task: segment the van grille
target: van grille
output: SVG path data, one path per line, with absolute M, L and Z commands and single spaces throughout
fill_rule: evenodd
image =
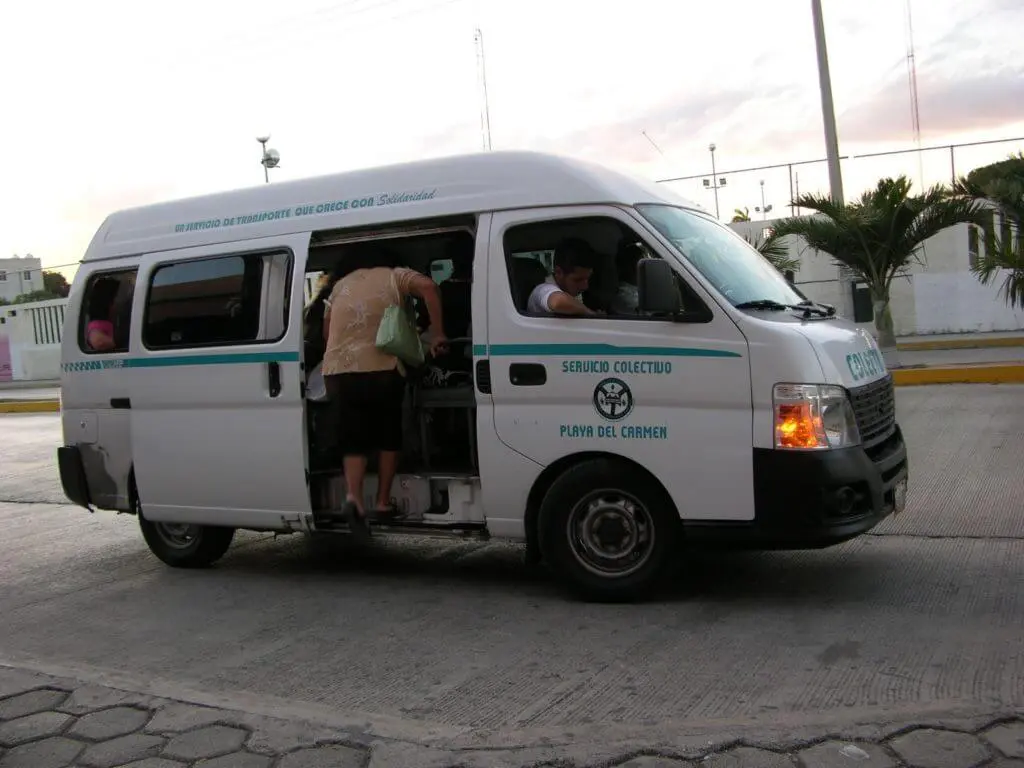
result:
M 895 393 L 893 380 L 891 374 L 882 379 L 860 387 L 850 389 L 849 393 L 862 443 L 868 446 L 889 436 L 895 427 Z

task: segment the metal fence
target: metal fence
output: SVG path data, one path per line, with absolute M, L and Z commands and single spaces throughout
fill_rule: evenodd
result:
M 1011 153 L 1024 150 L 1024 136 L 878 152 L 842 155 L 840 159 L 845 180 L 851 173 L 877 178 L 904 174 L 922 186 L 951 182 L 973 169 L 1005 158 Z M 658 183 L 686 185 L 688 197 L 701 200 L 713 186 L 701 185 L 705 179 L 717 184 L 721 179 L 756 174 L 765 182 L 761 189 L 769 190 L 768 200 L 754 200 L 755 205 L 747 206 L 752 210 L 780 197 L 779 190 L 789 189 L 785 204 L 772 206 L 771 216 L 783 215 L 782 207 L 790 207 L 789 215 L 799 215 L 800 211 L 791 202 L 803 192 L 828 188 L 827 158 L 820 158 L 724 170 L 719 168 L 696 174 L 659 179 Z M 756 188 L 749 182 L 743 188 L 748 195 Z M 721 211 L 722 218 L 731 218 L 731 208 Z M 759 212 L 763 217 L 771 217 L 765 212 Z M 738 185 L 727 185 L 719 190 Z M 718 148 L 719 157 L 724 148 Z

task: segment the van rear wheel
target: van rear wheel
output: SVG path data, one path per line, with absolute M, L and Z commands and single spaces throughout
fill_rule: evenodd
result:
M 232 542 L 236 529 L 204 525 L 151 522 L 140 514 L 139 519 L 140 527 L 144 538 L 151 551 L 156 557 L 169 566 L 183 568 L 201 568 L 210 566 L 226 553 Z
M 639 469 L 623 462 L 595 458 L 572 467 L 555 481 L 545 496 L 540 509 L 538 537 L 543 558 L 574 591 L 586 599 L 611 602 L 634 600 L 647 596 L 655 590 L 673 562 L 680 542 L 681 526 L 670 499 L 657 483 Z

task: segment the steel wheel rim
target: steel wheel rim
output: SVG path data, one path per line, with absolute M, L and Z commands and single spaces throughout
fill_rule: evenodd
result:
M 591 573 L 606 578 L 622 578 L 638 572 L 652 558 L 655 542 L 655 529 L 652 517 L 644 505 L 632 495 L 619 490 L 600 490 L 588 494 L 570 511 L 566 532 L 570 550 L 578 563 Z
M 185 549 L 193 545 L 200 535 L 200 526 L 191 524 L 154 523 L 155 530 L 163 543 L 172 548 L 179 549 Z

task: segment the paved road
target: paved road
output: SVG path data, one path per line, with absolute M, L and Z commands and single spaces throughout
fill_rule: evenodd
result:
M 679 581 L 655 604 L 603 607 L 566 601 L 542 573 L 524 567 L 520 549 L 498 545 L 394 540 L 362 553 L 341 543 L 327 551 L 311 549 L 301 537 L 242 536 L 218 568 L 203 572 L 171 571 L 148 555 L 133 519 L 63 506 L 51 459 L 60 431 L 55 415 L 0 417 L 0 617 L 0 661 L 58 664 L 67 669 L 111 670 L 149 680 L 168 680 L 209 692 L 263 697 L 366 714 L 366 721 L 457 734 L 462 743 L 504 743 L 572 734 L 575 741 L 698 726 L 781 725 L 887 718 L 928 711 L 983 711 L 1024 706 L 1024 480 L 1019 466 L 1024 450 L 1024 386 L 953 386 L 899 390 L 898 410 L 911 447 L 912 494 L 907 512 L 859 540 L 821 552 L 691 556 Z

